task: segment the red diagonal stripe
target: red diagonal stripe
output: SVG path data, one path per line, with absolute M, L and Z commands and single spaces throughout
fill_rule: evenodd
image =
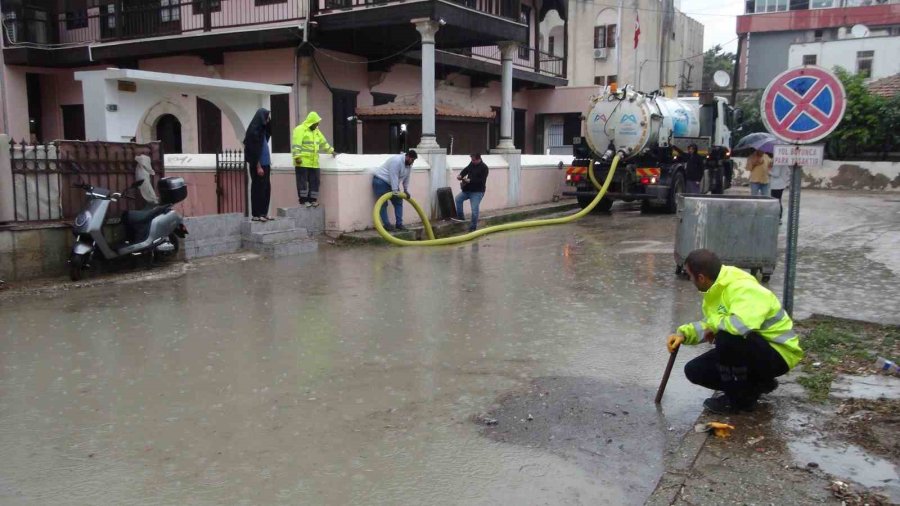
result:
M 801 96 L 785 85 L 779 92 L 795 105 L 794 109 L 779 123 L 779 127 L 786 129 L 794 122 L 799 115 L 805 112 L 812 117 L 822 123 L 827 122 L 827 116 L 824 116 L 817 108 L 811 107 L 811 103 L 826 86 L 823 79 L 819 79 L 816 84 L 801 97 Z M 816 111 L 810 111 L 811 108 Z M 782 93 L 785 91 L 789 93 Z

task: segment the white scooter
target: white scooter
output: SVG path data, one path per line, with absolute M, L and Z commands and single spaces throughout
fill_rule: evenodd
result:
M 137 255 L 151 255 L 151 259 L 157 256 L 174 258 L 179 250 L 179 240 L 188 233 L 180 215 L 174 209 L 174 205 L 186 199 L 187 189 L 182 177 L 170 177 L 159 180 L 157 186 L 160 196 L 160 204 L 143 210 L 127 211 L 122 215 L 122 224 L 125 229 L 126 241 L 111 246 L 103 233 L 103 227 L 111 203 L 123 198 L 133 198 L 126 195 L 128 191 L 138 188 L 144 181 L 138 180 L 122 193 L 112 193 L 107 189 L 80 183 L 74 187 L 84 189 L 88 200 L 85 207 L 75 219 L 73 226 L 75 241 L 69 260 L 70 279 L 77 282 L 92 264 L 97 249 L 105 260 Z

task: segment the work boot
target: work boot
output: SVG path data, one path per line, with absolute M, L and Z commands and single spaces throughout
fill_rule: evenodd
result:
M 395 231 L 396 229 L 394 226 L 389 224 L 385 224 L 383 228 L 387 231 Z
M 720 395 L 711 397 L 705 400 L 703 404 L 706 409 L 714 414 L 727 415 L 737 414 L 743 411 L 752 411 L 755 406 L 756 400 L 737 406 L 725 395 Z
M 314 204 L 310 201 L 306 201 L 304 205 L 306 206 L 304 207 L 311 208 L 313 205 Z
M 397 231 L 404 231 L 408 230 L 406 227 L 401 224 L 399 225 L 397 225 L 396 228 Z
M 778 388 L 779 384 L 776 379 L 772 378 L 759 382 L 756 387 L 758 392 L 761 394 L 767 394 L 772 392 Z

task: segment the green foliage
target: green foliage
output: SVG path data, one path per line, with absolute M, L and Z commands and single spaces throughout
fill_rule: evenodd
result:
M 725 71 L 732 76 L 736 54 L 728 52 L 722 52 L 722 47 L 718 45 L 711 48 L 704 53 L 703 72 L 701 85 L 703 90 L 714 90 L 718 89 L 713 80 L 713 76 L 715 72 L 721 70 Z
M 900 120 L 900 97 L 886 98 L 870 93 L 863 78 L 859 75 L 853 74 L 840 67 L 835 67 L 834 71 L 844 86 L 847 100 L 844 118 L 838 128 L 826 138 L 827 157 L 833 159 L 848 159 L 863 153 L 886 153 L 897 149 L 898 136 L 895 131 L 896 126 Z
M 761 116 L 760 105 L 762 90 L 737 101 L 737 107 L 743 110 L 743 122 L 741 126 L 741 130 L 736 134 L 738 138 L 745 136 L 752 133 L 761 132 L 766 132 Z

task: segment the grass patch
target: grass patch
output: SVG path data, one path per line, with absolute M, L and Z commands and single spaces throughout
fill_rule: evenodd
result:
M 875 361 L 879 355 L 896 362 L 900 355 L 900 327 L 849 320 L 816 315 L 806 320 L 796 322 L 796 329 L 802 334 L 801 345 L 806 355 L 801 364 L 801 369 L 806 375 L 797 380 L 806 389 L 811 401 L 823 402 L 827 399 L 832 382 L 838 374 L 875 374 Z

